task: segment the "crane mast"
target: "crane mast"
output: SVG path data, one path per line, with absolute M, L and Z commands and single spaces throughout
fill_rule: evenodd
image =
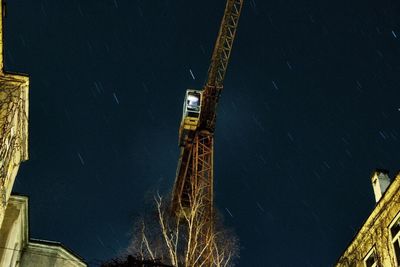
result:
M 201 208 L 197 210 L 197 215 L 202 225 L 200 242 L 206 242 L 211 238 L 213 231 L 214 212 L 213 207 L 213 148 L 217 106 L 223 88 L 223 84 L 229 61 L 244 0 L 227 0 L 224 14 L 212 56 L 205 86 L 200 90 L 187 90 L 184 106 L 183 116 L 179 132 L 179 137 L 180 153 L 172 196 L 171 210 L 179 217 L 190 208 L 193 203 L 194 199 L 201 199 Z

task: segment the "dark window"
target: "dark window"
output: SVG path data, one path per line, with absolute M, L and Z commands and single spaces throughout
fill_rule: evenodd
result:
M 399 241 L 400 243 L 399 239 L 398 240 L 397 238 L 393 244 L 396 256 L 396 260 L 398 265 L 400 266 L 400 246 Z
M 391 227 L 391 233 L 393 238 L 397 237 L 396 236 L 400 231 L 400 219 L 398 219 L 395 224 Z
M 396 260 L 396 261 L 399 267 L 400 265 L 400 219 L 399 217 L 395 223 L 394 223 L 390 229 L 393 246 L 395 252 Z
M 365 266 L 367 267 L 371 267 L 376 266 L 375 262 L 376 263 L 375 251 L 373 251 L 372 254 L 369 255 L 365 262 Z
M 188 117 L 198 118 L 199 117 L 199 113 L 192 112 L 188 112 Z

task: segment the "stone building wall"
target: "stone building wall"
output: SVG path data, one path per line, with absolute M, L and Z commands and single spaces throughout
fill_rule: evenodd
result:
M 8 199 L 10 197 L 14 182 L 21 162 L 28 159 L 28 96 L 29 80 L 26 76 L 6 74 L 0 74 L 0 227 L 2 223 Z
M 12 195 L 9 199 L 3 223 L 0 229 L 0 266 L 15 267 L 84 267 L 88 265 L 78 256 L 71 251 L 64 247 L 61 243 L 42 240 L 29 239 L 28 212 L 28 197 L 24 196 L 18 196 Z
M 376 266 L 397 266 L 395 252 L 392 240 L 390 229 L 394 222 L 399 218 L 400 206 L 400 175 L 398 175 L 391 184 L 377 204 L 370 216 L 367 219 L 336 264 L 337 267 L 363 267 L 367 266 L 366 261 L 368 255 L 375 251 Z

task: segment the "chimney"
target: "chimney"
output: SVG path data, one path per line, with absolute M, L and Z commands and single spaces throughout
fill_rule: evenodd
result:
M 371 178 L 372 182 L 372 184 L 375 196 L 376 202 L 380 202 L 379 201 L 386 190 L 389 186 L 391 182 L 389 177 L 388 175 L 388 171 L 384 170 L 376 170 L 373 174 Z

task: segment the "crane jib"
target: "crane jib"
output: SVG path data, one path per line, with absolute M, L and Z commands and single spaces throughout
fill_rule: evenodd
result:
M 204 101 L 200 118 L 200 130 L 205 129 L 212 132 L 214 131 L 216 120 L 216 113 L 218 101 L 223 87 L 223 83 L 226 73 L 232 49 L 243 4 L 243 0 L 228 0 L 226 6 L 224 15 L 212 56 L 205 87 L 203 91 L 204 96 L 203 97 Z
M 207 80 L 206 84 L 206 88 L 221 87 L 223 86 L 223 82 L 226 72 L 233 44 L 235 37 L 242 8 L 243 0 L 228 0 L 225 10 L 224 16 L 222 21 L 217 39 L 211 59 L 211 64 L 209 68 Z

